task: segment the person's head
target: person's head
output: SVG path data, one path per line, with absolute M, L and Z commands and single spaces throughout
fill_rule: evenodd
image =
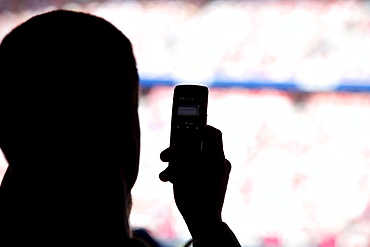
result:
M 0 46 L 0 147 L 9 163 L 9 168 L 13 175 L 39 181 L 58 184 L 63 180 L 73 186 L 73 181 L 87 180 L 79 184 L 84 186 L 90 182 L 99 181 L 102 186 L 106 183 L 119 184 L 124 181 L 123 191 L 128 194 L 137 179 L 140 140 L 138 113 L 138 74 L 130 41 L 113 25 L 101 18 L 87 14 L 68 11 L 54 11 L 33 17 L 13 30 L 5 37 Z

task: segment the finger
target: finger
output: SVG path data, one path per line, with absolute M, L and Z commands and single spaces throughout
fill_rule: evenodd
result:
M 171 182 L 173 181 L 173 177 L 174 177 L 171 167 L 167 167 L 166 169 L 159 174 L 159 177 L 161 181 L 166 182 L 170 181 Z
M 225 159 L 225 165 L 227 173 L 228 174 L 230 174 L 231 170 L 232 167 L 230 162 L 228 161 L 230 160 Z
M 219 130 L 211 126 L 207 125 L 205 129 L 204 128 L 203 144 L 202 151 L 207 155 L 211 155 L 218 158 L 224 158 L 223 144 L 222 139 L 222 132 Z
M 228 180 L 229 182 L 229 177 L 231 169 L 231 164 L 226 158 L 225 161 L 225 169 L 224 178 L 222 189 L 221 198 L 220 196 L 220 200 L 221 206 L 224 202 L 225 196 L 227 190 Z
M 163 162 L 167 162 L 171 161 L 172 154 L 171 149 L 172 148 L 169 148 L 165 149 L 165 150 L 161 152 L 160 157 L 160 158 Z

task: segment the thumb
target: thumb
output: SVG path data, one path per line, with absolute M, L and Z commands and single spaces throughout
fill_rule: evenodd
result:
M 222 132 L 219 130 L 209 125 L 208 124 L 204 130 L 203 143 L 203 154 L 208 157 L 212 157 L 218 159 L 223 159 L 225 158 L 224 154 L 222 136 Z

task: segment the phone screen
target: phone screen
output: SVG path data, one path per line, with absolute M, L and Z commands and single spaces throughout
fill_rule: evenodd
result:
M 201 105 L 191 104 L 182 104 L 184 105 L 179 105 L 178 110 L 178 115 L 181 116 L 191 117 L 195 117 L 199 116 L 200 106 Z

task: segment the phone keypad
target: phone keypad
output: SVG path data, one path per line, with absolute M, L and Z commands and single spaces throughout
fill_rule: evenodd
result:
M 176 125 L 177 130 L 178 129 L 193 130 L 199 130 L 199 126 L 195 124 L 192 122 L 184 122 L 184 123 Z

